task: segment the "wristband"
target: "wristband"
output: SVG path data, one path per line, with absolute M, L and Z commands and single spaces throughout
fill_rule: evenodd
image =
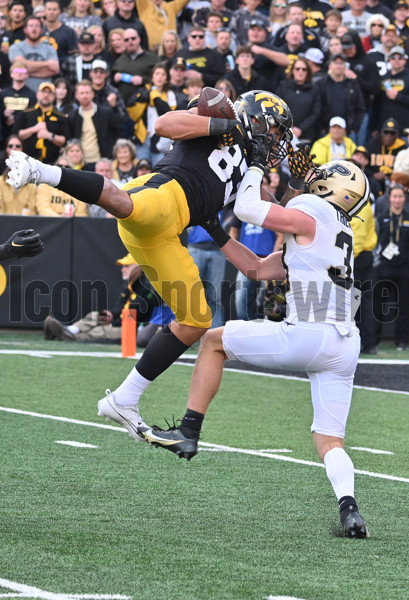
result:
M 215 229 L 215 230 L 208 232 L 211 236 L 212 238 L 219 248 L 222 248 L 231 238 L 231 237 L 221 226 L 216 228 Z
M 133 76 L 129 74 L 125 73 L 122 73 L 121 76 L 121 81 L 127 83 L 131 83 Z
M 227 119 L 221 118 L 211 117 L 209 123 L 209 136 L 219 136 L 224 134 L 227 130 L 231 128 L 236 121 L 235 119 Z

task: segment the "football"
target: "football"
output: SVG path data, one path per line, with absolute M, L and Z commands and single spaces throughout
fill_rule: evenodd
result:
M 237 115 L 232 102 L 226 97 L 224 93 L 211 87 L 204 87 L 200 95 L 197 106 L 199 115 L 211 117 L 231 119 L 236 119 Z

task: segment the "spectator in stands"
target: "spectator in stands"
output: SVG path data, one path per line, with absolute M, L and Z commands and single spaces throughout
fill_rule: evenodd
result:
M 325 26 L 323 28 L 318 34 L 320 47 L 324 54 L 328 55 L 329 51 L 329 44 L 332 39 L 337 36 L 337 30 L 342 21 L 342 13 L 336 9 L 332 9 L 326 13 L 324 22 Z M 341 51 L 341 48 L 337 49 L 337 53 Z
M 95 173 L 99 174 L 108 179 L 115 185 L 119 188 L 123 185 L 116 179 L 114 179 L 113 165 L 111 160 L 107 158 L 101 158 L 95 165 Z M 111 214 L 101 207 L 93 204 L 88 206 L 89 216 L 95 218 L 113 218 Z
M 396 4 L 393 7 L 393 17 L 392 21 L 395 26 L 400 39 L 403 40 L 406 52 L 409 52 L 409 27 L 408 23 L 409 15 L 409 4 L 404 0 L 398 0 Z
M 210 0 L 210 5 L 203 7 L 198 8 L 194 13 L 192 17 L 192 24 L 199 27 L 204 28 L 206 27 L 207 17 L 210 12 L 216 12 L 221 13 L 223 21 L 222 28 L 230 28 L 230 22 L 234 13 L 233 11 L 226 7 L 226 0 Z
M 396 156 L 394 163 L 393 172 L 396 173 L 404 173 L 409 175 L 409 147 L 399 151 Z M 402 130 L 405 137 L 406 136 L 407 145 L 409 146 L 409 127 Z
M 226 78 L 233 86 L 238 96 L 248 91 L 256 89 L 264 90 L 266 86 L 265 79 L 260 75 L 253 68 L 255 61 L 255 56 L 250 45 L 245 45 L 243 46 L 239 46 L 236 53 L 236 68 L 231 72 L 226 74 Z
M 19 113 L 24 110 L 35 105 L 36 101 L 36 93 L 26 85 L 28 77 L 28 71 L 23 61 L 15 61 L 10 70 L 11 79 L 12 81 L 11 86 L 3 88 L 0 93 L 0 108 L 2 132 L 3 139 L 9 136 L 12 128 Z
M 12 128 L 13 133 L 17 135 L 23 142 L 23 146 L 24 152 L 33 157 L 39 159 L 48 164 L 54 164 L 59 155 L 60 148 L 63 147 L 69 137 L 69 130 L 67 118 L 63 114 L 56 111 L 53 106 L 55 99 L 55 87 L 53 83 L 44 82 L 39 85 L 37 95 L 37 106 L 21 111 Z
M 235 89 L 232 83 L 227 79 L 220 79 L 220 80 L 216 82 L 215 87 L 216 90 L 222 91 L 225 95 L 227 97 L 234 103 L 235 102 L 237 98 L 237 94 Z M 252 88 L 255 89 L 257 88 Z
M 90 80 L 84 80 L 76 85 L 76 91 L 75 96 L 78 103 L 79 107 L 70 113 L 68 120 L 71 136 L 80 140 L 84 149 L 85 159 L 87 163 L 96 163 L 102 156 L 112 157 L 112 150 L 115 140 L 122 135 L 122 125 L 118 120 L 117 115 L 113 109 L 103 106 L 99 106 L 94 103 L 94 93 Z
M 70 195 L 46 184 L 41 184 L 37 186 L 35 210 L 38 215 L 52 217 L 84 217 L 89 216 L 88 207 Z M 56 161 L 56 165 L 63 166 L 67 166 L 67 156 L 62 156 Z
M 279 29 L 287 24 L 287 0 L 273 0 L 270 5 L 269 18 L 269 29 L 273 38 Z
M 141 268 L 137 265 L 129 253 L 124 257 L 116 261 L 121 268 L 123 284 L 122 290 L 112 311 L 107 309 L 100 311 L 92 311 L 71 326 L 65 326 L 51 316 L 47 317 L 43 328 L 45 340 L 62 340 L 66 341 L 119 343 L 121 339 L 121 314 L 124 307 L 129 302 L 129 307 L 137 310 L 138 323 L 149 323 L 153 308 L 161 304 L 161 300 L 151 286 Z
M 319 121 L 322 116 L 320 92 L 318 88 L 312 84 L 312 72 L 308 59 L 299 56 L 293 63 L 290 68 L 286 80 L 281 81 L 277 90 L 277 95 L 287 103 L 293 115 L 293 132 L 299 140 L 310 145 L 316 139 Z
M 112 108 L 116 114 L 119 122 L 123 124 L 128 115 L 124 101 L 118 89 L 108 83 L 108 74 L 109 76 L 108 64 L 99 58 L 94 60 L 91 66 L 90 77 L 94 94 L 94 101 L 97 105 Z
M 370 202 L 360 211 L 360 218 L 351 219 L 351 228 L 353 232 L 354 240 L 354 286 L 360 290 L 361 294 L 361 303 L 355 316 L 355 320 L 360 332 L 361 340 L 361 353 L 373 355 L 377 354 L 376 341 L 376 324 L 374 316 L 373 293 L 374 274 L 373 273 L 373 251 L 377 244 L 377 235 L 375 229 L 375 221 Z
M 88 33 L 91 33 L 94 37 L 94 42 L 93 51 L 94 55 L 103 60 L 109 65 L 112 65 L 114 61 L 110 53 L 105 47 L 106 46 L 104 34 L 101 25 L 91 25 L 87 30 Z
M 280 47 L 286 45 L 286 35 L 291 24 L 296 24 L 301 26 L 302 30 L 302 41 L 305 48 L 314 47 L 319 48 L 320 46 L 319 39 L 317 33 L 309 27 L 306 27 L 304 23 L 305 19 L 305 16 L 302 3 L 297 2 L 292 2 L 287 5 L 287 24 L 280 28 L 273 39 L 275 47 Z
M 256 19 L 261 23 L 261 27 L 264 27 L 268 32 L 270 24 L 267 16 L 262 14 L 259 9 L 262 0 L 244 0 L 242 7 L 235 11 L 230 23 L 230 29 L 235 36 L 237 45 L 244 45 L 249 43 L 248 32 L 251 22 Z
M 317 87 L 320 94 L 322 113 L 322 123 L 327 123 L 333 117 L 337 116 L 341 117 L 346 121 L 348 134 L 355 140 L 365 114 L 365 106 L 362 91 L 357 81 L 346 77 L 346 64 L 345 57 L 341 54 L 334 56 L 330 59 L 328 73 L 318 82 Z M 321 129 L 321 136 L 325 133 L 326 129 Z
M 85 154 L 80 140 L 75 138 L 71 138 L 66 144 L 64 148 L 64 154 L 73 164 L 68 166 L 77 170 L 92 171 L 94 170 L 94 165 L 91 163 L 87 163 L 85 159 Z
M 40 19 L 36 17 L 28 17 L 25 22 L 24 31 L 26 38 L 24 41 L 13 44 L 10 48 L 9 53 L 9 58 L 12 63 L 18 60 L 24 62 L 28 71 L 29 76 L 27 80 L 27 86 L 36 92 L 39 88 L 39 84 L 45 81 L 51 82 L 52 78 L 59 74 L 60 69 L 57 52 L 50 44 L 41 41 L 42 35 L 42 23 Z
M 116 59 L 125 52 L 125 44 L 124 40 L 125 30 L 117 28 L 110 31 L 108 37 L 108 42 L 109 52 L 112 60 L 114 63 Z
M 188 102 L 201 93 L 202 90 L 204 86 L 204 84 L 203 80 L 201 76 L 197 77 L 193 77 L 189 78 L 186 82 L 186 88 L 187 92 Z
M 409 104 L 409 70 L 407 67 L 407 56 L 404 50 L 401 46 L 396 46 L 390 50 L 389 60 L 390 68 L 381 79 L 381 90 L 374 107 L 373 115 L 374 119 L 372 126 L 372 130 L 377 130 L 377 124 L 383 123 L 392 114 L 397 122 L 403 125 L 409 122 L 408 114 Z
M 186 63 L 182 57 L 178 57 L 172 60 L 170 71 L 170 89 L 174 92 L 176 99 L 177 105 L 177 109 L 186 109 L 188 103 L 187 96 L 187 91 L 185 77 L 186 79 Z
M 382 29 L 381 42 L 376 48 L 368 51 L 367 55 L 369 59 L 376 63 L 380 76 L 384 77 L 389 67 L 389 59 L 391 51 L 394 47 L 400 44 L 399 38 L 397 35 L 395 25 L 387 25 L 383 31 Z
M 342 117 L 336 116 L 329 121 L 329 134 L 315 141 L 311 149 L 311 154 L 315 154 L 314 163 L 322 165 L 330 161 L 337 160 L 350 159 L 355 150 L 356 145 L 351 138 L 347 137 L 346 132 L 346 121 Z
M 376 14 L 380 14 L 390 21 L 394 20 L 393 19 L 393 12 L 390 7 L 386 5 L 384 1 L 376 0 L 366 0 L 366 5 L 365 10 L 373 15 Z
M 60 20 L 61 12 L 60 3 L 56 0 L 45 0 L 44 5 L 44 9 L 45 17 L 43 21 L 44 31 L 44 35 L 45 35 L 53 39 L 57 52 L 60 63 L 63 63 L 68 56 L 77 52 L 78 48 L 78 38 L 74 30 L 61 22 Z
M 0 177 L 0 214 L 19 215 L 30 215 L 35 214 L 35 208 L 37 188 L 34 184 L 30 184 L 16 192 L 7 182 L 9 169 L 7 166 Z M 7 159 L 13 150 L 22 151 L 22 142 L 17 135 L 11 135 L 5 142 L 5 158 Z
M 136 6 L 139 17 L 145 25 L 147 31 L 149 44 L 149 49 L 153 51 L 157 50 L 163 33 L 170 29 L 177 30 L 177 25 L 176 18 L 179 12 L 187 5 L 189 0 L 170 0 L 165 2 L 164 0 L 136 0 Z
M 209 48 L 215 49 L 217 45 L 217 33 L 223 26 L 223 18 L 221 13 L 211 11 L 213 12 L 208 13 L 205 31 L 205 46 Z
M 233 52 L 233 41 L 231 32 L 227 28 L 222 28 L 217 32 L 216 39 L 216 45 L 215 50 L 221 54 L 225 60 L 225 66 L 226 72 L 231 72 L 235 67 L 235 52 Z M 235 48 L 235 42 L 234 45 Z
M 356 31 L 361 37 L 365 37 L 366 33 L 366 24 L 371 15 L 370 13 L 366 11 L 366 0 L 349 0 L 350 8 L 342 12 L 342 22 L 349 30 Z
M 342 49 L 341 38 L 337 36 L 331 38 L 328 45 L 328 61 L 334 56 L 340 54 L 342 54 Z
M 72 86 L 75 86 L 79 82 L 90 78 L 90 72 L 92 63 L 96 57 L 94 53 L 94 49 L 95 39 L 92 33 L 85 31 L 80 34 L 78 43 L 79 49 L 79 54 L 69 56 L 66 61 L 62 65 L 62 73 Z
M 391 117 L 383 123 L 380 135 L 369 140 L 367 146 L 371 159 L 370 165 L 374 172 L 374 178 L 381 184 L 383 192 L 385 191 L 387 182 L 393 170 L 395 158 L 399 151 L 403 150 L 407 147 L 404 141 L 399 138 L 400 127 L 397 121 Z
M 136 173 L 137 171 L 137 177 L 147 174 L 151 173 L 152 171 L 152 166 L 151 162 L 147 159 L 140 159 L 137 164 L 137 168 Z
M 358 165 L 365 174 L 368 180 L 370 189 L 374 200 L 376 201 L 378 197 L 381 193 L 381 186 L 379 182 L 373 177 L 373 171 L 370 165 L 370 156 L 368 150 L 363 146 L 357 146 L 351 158 L 351 161 Z
M 1 51 L 7 53 L 9 52 L 9 48 L 14 44 L 23 41 L 26 36 L 24 31 L 25 21 L 27 17 L 26 5 L 23 1 L 15 0 L 10 6 L 8 13 L 8 25 L 2 36 Z
M 160 42 L 158 50 L 158 57 L 160 62 L 166 62 L 169 69 L 173 59 L 177 51 L 181 49 L 182 45 L 179 37 L 176 31 L 170 30 L 164 33 Z
M 55 99 L 54 106 L 58 111 L 62 113 L 66 116 L 73 110 L 74 106 L 73 93 L 73 89 L 69 81 L 63 77 L 59 77 L 54 81 L 56 98 Z
M 95 12 L 94 5 L 92 0 L 71 0 L 71 1 L 66 11 L 61 14 L 60 21 L 75 31 L 79 37 L 86 29 L 92 25 L 102 25 L 102 20 Z
M 115 143 L 113 150 L 113 161 L 112 166 L 113 170 L 113 174 L 110 178 L 120 182 L 121 186 L 137 177 L 137 167 L 138 163 L 136 146 L 129 140 L 120 138 Z
M 367 35 L 361 39 L 363 48 L 367 54 L 370 51 L 382 51 L 382 35 L 390 24 L 389 20 L 384 16 L 384 15 L 380 14 L 373 14 L 368 20 L 366 24 L 366 31 Z M 382 72 L 379 73 L 382 75 Z
M 158 117 L 165 113 L 176 109 L 177 103 L 175 95 L 170 88 L 169 77 L 169 73 L 164 64 L 158 64 L 152 70 L 150 83 L 138 90 L 128 103 L 128 113 L 135 124 L 134 129 L 134 134 L 139 144 L 138 149 L 138 154 L 139 158 L 147 158 L 154 165 L 162 157 L 164 153 L 170 149 L 170 140 L 166 138 L 160 138 L 155 132 L 155 124 Z
M 341 39 L 343 53 L 348 62 L 345 74 L 348 79 L 355 79 L 359 85 L 363 94 L 365 106 L 365 113 L 357 137 L 357 141 L 358 145 L 363 145 L 366 143 L 369 121 L 369 112 L 372 106 L 373 100 L 380 90 L 380 78 L 378 70 L 375 64 L 368 58 L 363 49 L 359 34 L 354 31 L 350 31 L 343 35 Z
M 213 86 L 218 79 L 222 78 L 225 74 L 225 62 L 222 56 L 216 50 L 205 47 L 205 31 L 201 28 L 193 26 L 188 37 L 188 48 L 183 48 L 177 52 L 175 56 L 184 58 L 188 68 L 188 70 L 186 74 L 187 78 L 201 76 L 206 86 Z
M 284 78 L 284 71 L 282 67 L 287 67 L 290 63 L 288 56 L 281 49 L 276 49 L 268 39 L 268 32 L 258 19 L 251 21 L 248 33 L 249 45 L 255 56 L 254 70 L 265 79 L 266 86 L 266 90 L 275 93 L 279 81 Z
M 125 30 L 124 40 L 125 44 L 125 51 L 115 62 L 111 70 L 111 75 L 126 104 L 134 93 L 136 88 L 141 86 L 149 82 L 152 69 L 158 60 L 157 55 L 152 52 L 144 50 L 141 45 L 141 39 L 136 29 L 129 28 Z
M 383 321 L 392 315 L 395 325 L 395 341 L 398 350 L 407 350 L 409 341 L 409 279 L 407 275 L 409 267 L 409 228 L 404 224 L 409 222 L 409 211 L 406 205 L 406 195 L 402 185 L 392 184 L 389 191 L 389 206 L 376 215 L 379 244 L 377 251 L 377 260 L 376 275 L 377 283 L 374 289 L 375 314 L 377 321 L 377 339 L 379 343 Z M 394 303 L 385 311 L 385 298 Z
M 101 9 L 100 16 L 103 22 L 108 18 L 114 15 L 117 8 L 117 4 L 116 0 L 102 0 L 101 3 Z
M 106 38 L 108 39 L 111 31 L 115 29 L 121 29 L 123 30 L 132 29 L 137 31 L 140 38 L 140 44 L 143 49 L 148 49 L 148 38 L 144 23 L 138 17 L 135 4 L 135 0 L 118 0 L 118 7 L 113 16 L 106 19 L 103 24 L 103 30 Z
M 312 74 L 312 83 L 315 84 L 325 75 L 323 68 L 325 58 L 324 54 L 320 49 L 316 48 L 308 48 L 304 55 L 305 59 L 308 61 Z

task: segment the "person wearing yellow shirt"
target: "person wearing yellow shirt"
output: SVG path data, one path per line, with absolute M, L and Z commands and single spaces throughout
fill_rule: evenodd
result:
M 179 12 L 188 4 L 189 0 L 171 0 L 167 2 L 163 0 L 136 0 L 136 6 L 139 18 L 144 23 L 148 36 L 150 50 L 156 50 L 160 43 L 162 37 L 165 32 L 169 30 L 177 30 L 176 18 Z
M 356 315 L 355 319 L 361 335 L 361 353 L 374 355 L 377 354 L 376 341 L 376 332 L 373 302 L 373 255 L 372 250 L 377 246 L 377 235 L 375 229 L 375 221 L 371 205 L 367 204 L 360 213 L 360 218 L 352 219 L 350 224 L 354 235 L 354 274 L 355 278 L 354 285 L 361 291 L 361 303 Z

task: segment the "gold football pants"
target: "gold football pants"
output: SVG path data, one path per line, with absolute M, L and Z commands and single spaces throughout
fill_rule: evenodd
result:
M 161 174 L 151 173 L 128 182 L 121 188 L 128 192 L 133 203 L 133 211 L 129 217 L 118 220 L 119 234 L 124 244 L 137 263 L 141 266 L 150 282 L 166 303 L 174 312 L 179 323 L 202 328 L 210 328 L 212 320 L 211 311 L 206 301 L 203 284 L 200 278 L 199 271 L 188 251 L 180 242 L 179 236 L 189 223 L 190 213 L 185 194 L 182 188 L 175 180 Z

